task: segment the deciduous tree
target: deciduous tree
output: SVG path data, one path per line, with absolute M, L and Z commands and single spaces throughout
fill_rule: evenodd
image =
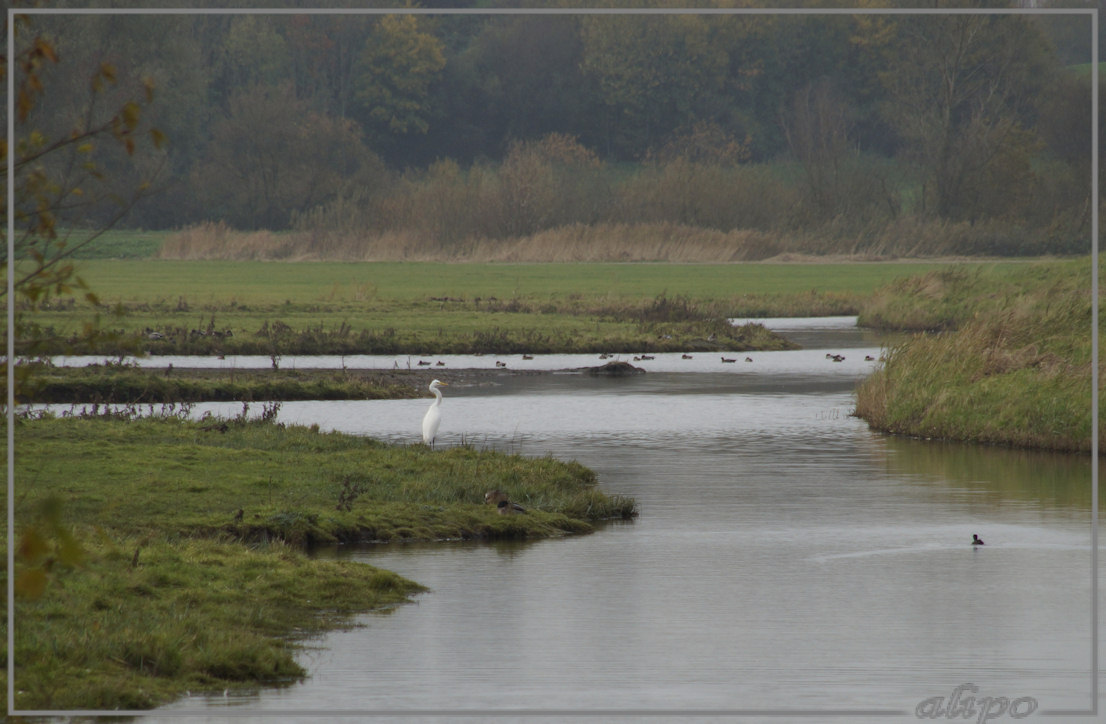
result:
M 359 109 L 359 118 L 375 140 L 383 140 L 413 134 L 425 134 L 429 126 L 429 87 L 439 76 L 445 64 L 442 44 L 435 36 L 422 30 L 417 17 L 412 15 L 386 15 L 379 20 L 367 39 L 355 68 L 354 97 Z
M 599 96 L 606 110 L 607 149 L 625 156 L 639 155 L 675 129 L 701 119 L 703 100 L 725 91 L 730 59 L 723 44 L 717 41 L 714 25 L 705 17 L 693 14 L 655 17 L 619 16 L 588 16 L 581 24 L 583 44 L 582 69 L 596 83 Z
M 307 101 L 295 98 L 291 84 L 278 86 L 257 86 L 232 97 L 227 114 L 214 124 L 211 143 L 193 177 L 193 191 L 202 200 L 208 219 L 226 221 L 239 228 L 286 229 L 294 212 L 307 210 L 337 195 L 346 183 L 356 183 L 359 174 L 373 174 L 379 170 L 378 161 L 361 143 L 359 130 L 353 122 L 312 111 Z
M 1046 47 L 1037 28 L 1019 17 L 984 15 L 951 15 L 903 19 L 898 22 L 895 51 L 882 78 L 887 94 L 884 113 L 907 145 L 906 152 L 918 167 L 925 182 L 924 209 L 941 217 L 972 220 L 980 215 L 1001 213 L 1018 205 L 1020 192 L 1030 180 L 1030 159 L 1037 146 L 1033 124 L 1033 103 L 1050 71 Z M 996 187 L 1003 189 L 1000 195 L 984 193 Z

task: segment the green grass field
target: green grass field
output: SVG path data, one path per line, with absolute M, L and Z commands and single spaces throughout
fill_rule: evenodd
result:
M 186 302 L 192 305 L 260 305 L 303 304 L 356 306 L 374 302 L 425 302 L 432 298 L 489 299 L 571 299 L 574 295 L 591 299 L 641 299 L 664 294 L 702 300 L 727 300 L 755 295 L 798 295 L 816 291 L 865 295 L 893 279 L 950 265 L 932 262 L 749 264 L 714 265 L 692 264 L 507 264 L 262 262 L 139 260 L 82 260 L 79 273 L 105 302 Z
M 903 262 L 688 264 L 642 263 L 474 263 L 186 261 L 156 259 L 158 249 L 171 232 L 112 229 L 76 255 L 78 271 L 105 303 L 178 305 L 182 302 L 196 308 L 313 306 L 321 310 L 364 309 L 428 303 L 434 298 L 520 300 L 593 307 L 604 301 L 636 301 L 665 295 L 738 307 L 782 306 L 786 298 L 798 305 L 810 304 L 811 295 L 865 296 L 892 280 L 959 263 L 935 261 Z M 1018 260 L 995 262 L 970 262 L 971 266 L 1018 265 Z
M 97 347 L 65 341 L 80 338 L 86 325 L 98 317 L 100 328 L 138 337 L 138 349 L 153 354 L 420 354 L 601 352 L 740 351 L 785 348 L 785 342 L 762 330 L 737 333 L 725 321 L 728 317 L 853 315 L 877 288 L 908 276 L 951 267 L 1018 268 L 1024 261 L 958 263 L 946 262 L 685 264 L 335 263 L 331 262 L 179 261 L 148 259 L 87 259 L 79 262 L 78 273 L 102 301 L 96 308 L 69 298 L 50 302 L 31 317 L 46 330 L 40 353 L 124 353 L 127 345 L 103 339 Z M 165 338 L 151 345 L 146 338 L 153 331 Z
M 170 232 L 129 229 L 110 229 L 89 243 L 74 251 L 73 258 L 80 260 L 95 259 L 141 259 L 155 257 Z M 59 232 L 59 239 L 64 240 L 69 244 L 80 244 L 89 234 L 83 230 L 62 228 Z
M 80 345 L 68 350 L 64 340 L 80 337 L 83 327 L 99 314 L 99 327 L 141 337 L 141 348 L 153 354 L 395 354 L 607 352 L 780 349 L 783 343 L 768 333 L 735 333 L 724 319 L 741 316 L 802 316 L 856 313 L 862 300 L 888 281 L 949 264 L 909 263 L 681 265 L 677 264 L 506 264 L 263 262 L 90 259 L 79 262 L 79 274 L 102 301 L 97 308 L 70 300 L 51 301 L 32 317 L 47 330 L 45 353 L 97 351 Z M 119 353 L 123 347 L 105 341 L 97 350 L 107 354 Z M 150 330 L 164 335 L 165 340 L 150 345 L 145 338 Z M 197 334 L 232 331 L 233 340 Z

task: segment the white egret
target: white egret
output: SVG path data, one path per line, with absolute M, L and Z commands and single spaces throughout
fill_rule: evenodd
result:
M 432 446 L 441 422 L 441 416 L 440 407 L 442 400 L 442 395 L 438 388 L 441 386 L 449 386 L 443 382 L 435 378 L 429 385 L 429 390 L 435 395 L 436 399 L 431 405 L 423 419 L 422 426 L 422 433 L 424 443 Z

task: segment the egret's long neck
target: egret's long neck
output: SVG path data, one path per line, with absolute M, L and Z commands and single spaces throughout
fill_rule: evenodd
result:
M 443 397 L 439 389 L 435 388 L 431 388 L 431 390 L 434 394 L 436 398 L 435 402 L 433 403 L 436 407 L 441 404 Z

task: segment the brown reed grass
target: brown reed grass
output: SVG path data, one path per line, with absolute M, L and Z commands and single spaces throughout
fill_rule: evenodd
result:
M 725 231 L 669 222 L 568 224 L 519 236 L 501 237 L 474 234 L 446 244 L 431 230 L 408 228 L 384 230 L 316 227 L 284 232 L 234 230 L 223 223 L 204 223 L 173 232 L 162 246 L 160 257 L 169 259 L 282 260 L 505 262 L 632 262 L 721 263 L 817 259 L 829 257 L 862 260 L 876 260 L 906 257 L 946 257 L 971 252 L 973 240 L 980 255 L 1003 250 L 986 241 L 1003 233 L 998 227 L 903 219 L 850 229 L 845 222 L 832 223 L 818 232 L 745 229 Z

